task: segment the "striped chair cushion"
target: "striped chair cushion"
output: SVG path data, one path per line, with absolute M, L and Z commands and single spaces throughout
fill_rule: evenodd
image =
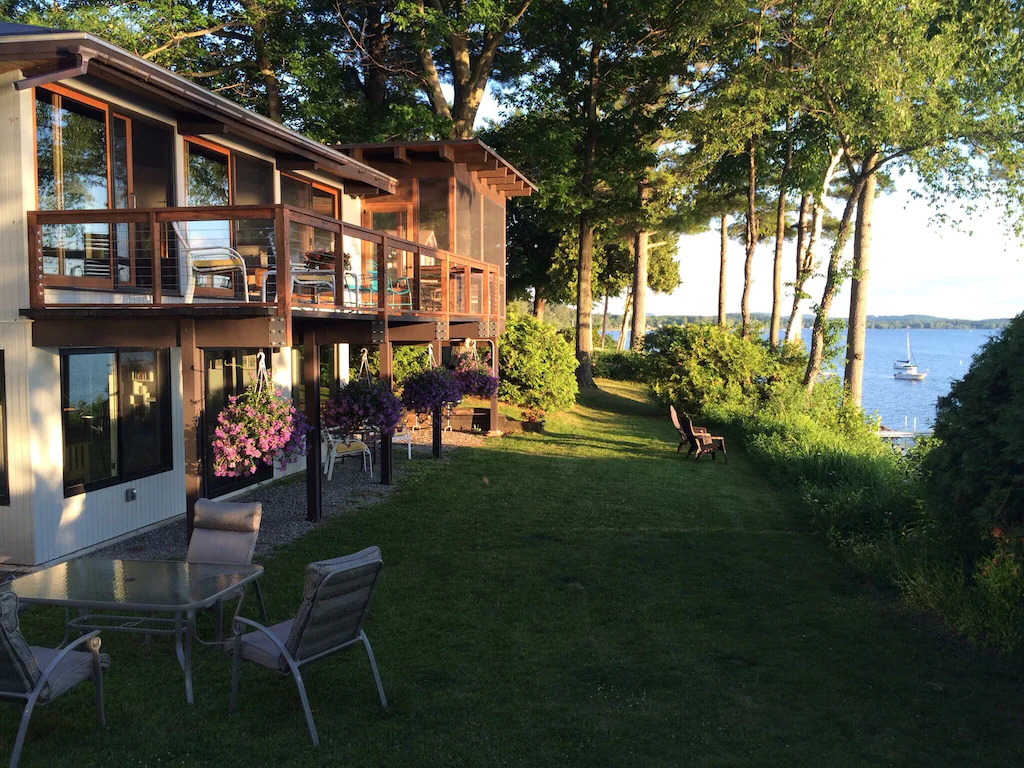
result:
M 27 693 L 31 691 L 41 675 L 38 664 L 29 646 L 19 628 L 18 615 L 18 599 L 15 593 L 11 591 L 0 592 L 0 691 L 15 693 Z

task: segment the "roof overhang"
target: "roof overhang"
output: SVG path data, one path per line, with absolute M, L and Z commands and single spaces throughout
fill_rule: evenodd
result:
M 229 133 L 275 150 L 280 157 L 292 157 L 309 164 L 308 168 L 342 179 L 349 194 L 392 193 L 397 189 L 397 180 L 383 172 L 344 153 L 307 137 L 285 126 L 240 106 L 138 56 L 86 33 L 78 32 L 43 32 L 0 37 L 0 73 L 21 70 L 26 77 L 14 87 L 26 88 L 76 77 L 87 73 L 170 106 L 177 111 L 180 120 L 185 126 L 204 133 Z
M 426 162 L 441 162 L 465 165 L 480 183 L 507 197 L 531 195 L 537 188 L 528 178 L 491 148 L 478 139 L 459 140 L 340 144 L 335 147 L 356 159 L 378 167 L 382 166 Z

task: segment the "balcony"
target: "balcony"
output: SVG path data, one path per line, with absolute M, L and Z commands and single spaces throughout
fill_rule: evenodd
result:
M 454 319 L 496 319 L 504 314 L 504 283 L 498 266 L 404 240 L 287 205 L 197 208 L 199 207 L 114 210 L 41 211 L 29 212 L 30 306 L 34 309 L 124 306 L 132 308 L 225 310 L 284 315 L 289 312 Z

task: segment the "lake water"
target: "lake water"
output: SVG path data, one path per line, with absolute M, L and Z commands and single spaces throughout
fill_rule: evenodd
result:
M 999 332 L 994 330 L 909 330 L 910 342 L 919 371 L 928 371 L 927 379 L 920 382 L 893 379 L 893 361 L 905 358 L 907 331 L 894 329 L 867 329 L 866 334 L 863 400 L 863 407 L 869 413 L 877 412 L 884 426 L 894 429 L 913 428 L 916 417 L 918 430 L 931 430 L 937 398 L 949 392 L 951 382 L 962 377 L 969 367 L 973 356 L 985 341 Z M 804 329 L 802 336 L 805 346 L 809 344 L 811 329 Z
M 863 407 L 869 413 L 877 413 L 881 418 L 882 425 L 894 429 L 913 429 L 916 420 L 917 430 L 931 430 L 937 398 L 949 392 L 951 382 L 962 377 L 969 367 L 973 356 L 987 339 L 999 332 L 994 330 L 934 330 L 918 329 L 909 331 L 912 351 L 920 371 L 928 371 L 928 376 L 921 382 L 893 379 L 893 362 L 905 358 L 907 331 L 895 329 L 868 329 L 866 333 Z M 811 329 L 803 329 L 802 337 L 806 348 L 809 344 Z M 842 361 L 837 372 L 842 374 Z M 845 332 L 841 338 L 845 345 Z

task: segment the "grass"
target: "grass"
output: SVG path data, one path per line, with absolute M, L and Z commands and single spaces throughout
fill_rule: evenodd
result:
M 530 765 L 748 766 L 1017 765 L 1024 763 L 1020 670 L 1012 662 L 968 649 L 862 583 L 792 514 L 786 493 L 768 485 L 737 449 L 723 462 L 686 463 L 673 451 L 675 432 L 637 386 L 607 381 L 570 414 L 547 417 L 547 433 L 489 441 L 484 449 L 459 451 L 449 462 L 416 461 L 389 500 L 332 521 L 267 560 L 264 587 L 273 620 L 294 615 L 306 562 L 380 544 L 386 566 L 368 627 L 391 706 L 380 711 L 365 658 L 358 649 L 312 666 L 306 679 L 323 746 L 311 747 L 292 682 L 252 665 L 243 669 L 239 712 L 227 717 L 229 663 L 207 648 L 196 654 L 196 706 L 185 706 L 181 674 L 166 639 L 145 647 L 133 636 L 108 635 L 103 644 L 115 661 L 106 678 L 108 728 L 96 733 L 88 684 L 36 712 L 22 766 L 156 765 L 451 766 Z M 55 642 L 60 634 L 60 613 L 36 608 L 22 618 L 30 643 Z M 0 727 L 0 737 L 9 748 L 17 725 L 13 706 Z

